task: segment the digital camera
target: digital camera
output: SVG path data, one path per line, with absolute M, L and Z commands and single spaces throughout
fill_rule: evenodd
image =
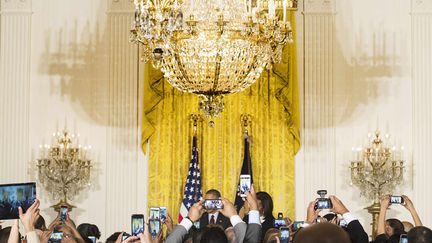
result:
M 329 198 L 325 198 L 326 194 L 327 194 L 327 190 L 319 190 L 318 189 L 317 194 L 320 195 L 320 198 L 317 198 L 317 202 L 315 204 L 314 208 L 315 210 L 322 209 L 329 209 L 333 208 L 333 206 L 331 201 Z

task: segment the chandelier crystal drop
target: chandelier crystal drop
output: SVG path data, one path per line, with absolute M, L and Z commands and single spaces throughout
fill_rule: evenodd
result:
M 199 106 L 206 116 L 212 117 L 217 116 L 223 111 L 224 105 L 222 101 L 223 95 L 242 91 L 255 82 L 265 68 L 271 68 L 273 63 L 281 62 L 283 47 L 288 43 L 293 41 L 291 26 L 287 19 L 287 11 L 296 7 L 296 2 L 284 0 L 160 0 L 135 0 L 135 26 L 131 31 L 131 41 L 142 46 L 142 59 L 146 62 L 151 61 L 154 67 L 161 70 L 169 83 L 180 91 L 198 94 L 200 98 Z

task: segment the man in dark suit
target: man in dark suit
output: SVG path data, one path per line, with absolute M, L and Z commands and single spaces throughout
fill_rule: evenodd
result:
M 214 210 L 206 210 L 206 211 L 201 217 L 199 221 L 199 228 L 202 229 L 206 227 L 208 225 L 213 224 L 220 225 L 224 230 L 232 226 L 229 219 L 219 212 L 220 211 Z M 214 189 L 209 189 L 206 193 L 204 197 L 205 200 L 221 199 L 221 194 L 218 190 Z
M 246 202 L 248 203 L 251 210 L 249 214 L 250 215 L 248 225 L 243 221 L 237 213 L 236 209 L 232 203 L 226 199 L 222 198 L 221 199 L 224 206 L 219 212 L 228 218 L 233 226 L 234 232 L 237 242 L 246 243 L 257 243 L 261 242 L 261 226 L 258 209 L 258 203 L 252 186 L 251 191 L 246 193 Z M 168 236 L 165 242 L 168 243 L 182 243 L 184 238 L 192 227 L 194 222 L 200 219 L 204 212 L 203 207 L 203 201 L 196 203 L 190 208 L 187 217 L 182 220 L 173 230 Z M 217 227 L 210 227 L 203 231 L 201 242 L 205 242 L 206 236 L 207 233 L 209 237 L 214 231 L 221 230 Z M 228 243 L 227 237 L 221 237 L 225 239 L 217 242 Z

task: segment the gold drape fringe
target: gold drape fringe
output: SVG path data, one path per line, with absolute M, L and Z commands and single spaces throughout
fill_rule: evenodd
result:
M 208 127 L 207 120 L 200 123 L 198 128 L 199 160 L 202 174 L 203 192 L 212 188 L 219 189 L 225 198 L 234 199 L 243 157 L 242 127 L 240 121 L 241 114 L 251 114 L 252 123 L 249 129 L 251 137 L 251 156 L 256 190 L 266 191 L 272 195 L 275 207 L 274 212 L 282 212 L 286 215 L 294 218 L 295 193 L 294 176 L 294 156 L 300 147 L 300 121 L 297 79 L 296 46 L 292 44 L 286 47 L 284 51 L 283 62 L 274 66 L 273 71 L 263 73 L 259 80 L 248 89 L 241 93 L 228 95 L 224 99 L 226 108 L 219 118 L 214 119 L 215 128 Z M 198 113 L 198 96 L 177 91 L 164 80 L 162 73 L 146 65 L 145 70 L 142 146 L 144 151 L 149 153 L 149 191 L 148 198 L 149 206 L 167 206 L 172 218 L 176 220 L 182 198 L 184 185 L 191 156 L 192 124 L 188 116 L 193 113 Z M 147 141 L 150 141 L 150 151 L 145 151 Z M 294 13 L 290 13 L 291 22 L 294 27 Z

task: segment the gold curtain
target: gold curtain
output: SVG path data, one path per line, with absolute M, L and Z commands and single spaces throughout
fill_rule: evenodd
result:
M 224 96 L 225 109 L 219 118 L 214 119 L 215 127 L 208 127 L 208 119 L 198 124 L 199 161 L 202 175 L 203 193 L 212 188 L 220 190 L 223 196 L 230 200 L 234 200 L 243 158 L 243 140 L 240 119 L 241 114 L 251 114 L 252 122 L 250 129 L 251 143 L 251 153 L 255 190 L 268 192 L 274 198 L 274 213 L 281 212 L 294 219 L 295 214 L 294 156 L 299 148 L 300 142 L 299 130 L 300 120 L 297 81 L 296 43 L 287 46 L 284 51 L 283 62 L 274 66 L 273 71 L 265 71 L 257 82 L 244 92 Z M 167 83 L 160 72 L 146 64 L 145 71 L 144 102 L 142 144 L 143 150 L 149 153 L 149 189 L 148 200 L 149 206 L 167 206 L 172 217 L 176 221 L 181 201 L 191 155 L 192 125 L 189 115 L 193 113 L 198 114 L 198 99 L 196 95 L 179 92 Z M 294 28 L 294 12 L 289 15 Z M 146 151 L 146 142 L 150 140 L 150 150 Z

